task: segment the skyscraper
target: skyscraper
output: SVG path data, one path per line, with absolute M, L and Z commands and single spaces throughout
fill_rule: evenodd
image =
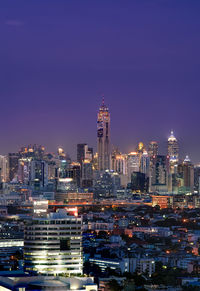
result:
M 104 104 L 104 99 L 103 99 L 101 107 L 99 109 L 97 120 L 97 138 L 98 158 L 98 170 L 101 171 L 105 170 L 110 169 L 110 115 L 108 107 Z
M 18 169 L 18 162 L 20 155 L 17 153 L 9 153 L 8 155 L 8 159 L 9 175 L 9 181 L 12 181 L 15 177 L 17 173 Z
M 157 156 L 158 154 L 158 143 L 155 141 L 151 141 L 149 144 L 148 150 L 148 154 L 151 159 L 153 156 Z
M 169 138 L 168 139 L 168 155 L 170 159 L 171 164 L 172 163 L 176 163 L 178 162 L 179 154 L 179 149 L 178 142 L 175 136 L 174 135 L 173 131 L 171 131 L 171 134 Z
M 194 188 L 194 167 L 190 160 L 188 156 L 187 155 L 182 164 L 178 165 L 178 173 L 183 180 L 183 187 L 182 192 L 188 193 L 186 192 L 192 192 L 193 194 Z
M 0 155 L 0 181 L 2 182 L 6 182 L 8 177 L 8 164 L 7 157 L 5 156 Z
M 139 172 L 140 168 L 140 158 L 138 153 L 136 152 L 132 152 L 128 154 L 127 159 L 127 170 L 128 178 L 128 182 L 131 182 L 131 174 L 134 172 Z
M 150 171 L 150 181 L 149 185 L 150 189 L 149 188 L 150 192 L 158 192 L 158 193 L 162 192 L 167 193 L 168 191 L 169 170 L 169 158 L 168 156 L 158 155 L 159 156 L 155 156 L 152 161 L 152 165 Z

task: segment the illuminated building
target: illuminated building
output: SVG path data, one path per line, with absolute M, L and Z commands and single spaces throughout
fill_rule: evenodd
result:
M 111 161 L 111 170 L 114 170 L 112 171 L 119 173 L 117 174 L 121 174 L 126 175 L 127 173 L 127 155 L 123 154 L 122 154 L 117 150 L 116 150 L 112 152 Z
M 150 159 L 147 152 L 145 151 L 144 151 L 141 156 L 140 161 L 140 172 L 145 174 L 146 176 L 150 176 L 149 175 Z
M 82 162 L 81 180 L 82 187 L 85 188 L 92 187 L 93 183 L 93 175 L 92 162 L 90 160 L 86 159 Z
M 81 186 L 85 188 L 86 187 L 91 187 L 92 185 L 93 173 L 93 163 L 92 165 L 93 157 L 93 148 L 89 148 L 87 144 L 77 144 L 77 160 L 80 165 L 80 172 Z M 79 186 L 80 188 L 80 183 Z
M 34 145 L 30 145 L 23 147 L 19 150 L 19 153 L 20 157 L 25 158 L 31 157 L 34 158 L 39 159 L 43 159 L 44 154 L 44 150 L 45 150 L 44 146 L 39 145 L 35 144 Z
M 125 154 L 121 154 L 121 153 L 117 151 L 113 151 L 112 153 L 111 160 L 111 170 L 112 170 L 117 173 L 118 173 L 121 181 L 121 185 L 124 187 L 126 187 L 128 182 L 127 171 L 127 155 Z
M 183 187 L 179 187 L 179 192 L 184 192 L 182 193 L 191 192 L 193 193 L 194 189 L 194 167 L 190 160 L 188 156 L 186 156 L 185 161 L 184 159 L 183 163 L 178 165 L 178 170 L 177 170 L 179 175 L 183 180 Z
M 151 141 L 149 144 L 148 150 L 148 154 L 151 159 L 153 156 L 157 156 L 158 154 L 158 143 L 155 141 Z
M 93 148 L 87 146 L 89 145 L 85 144 L 77 144 L 77 163 L 78 161 L 81 165 L 82 163 L 85 159 L 87 159 L 91 161 L 93 158 Z
M 137 147 L 136 150 L 137 152 L 142 154 L 144 151 L 145 150 L 143 142 L 139 142 Z
M 56 201 L 57 202 L 61 202 L 65 204 L 75 205 L 88 204 L 93 203 L 93 193 L 79 192 L 67 192 L 65 193 L 57 192 L 55 197 Z
M 34 216 L 46 216 L 48 209 L 48 200 L 37 200 L 39 201 L 34 201 L 33 204 L 33 212 Z
M 97 139 L 98 159 L 98 170 L 101 171 L 105 170 L 110 169 L 110 114 L 108 108 L 104 103 L 104 98 L 102 104 L 99 109 L 97 121 Z
M 79 162 L 72 162 L 70 165 L 70 169 L 68 171 L 68 177 L 73 179 L 73 181 L 76 185 L 78 189 L 80 187 L 81 179 L 81 166 Z
M 28 185 L 30 180 L 30 168 L 31 158 L 22 158 L 18 160 L 18 180 L 20 183 Z
M 195 193 L 200 193 L 200 165 L 196 165 L 194 168 L 194 190 L 197 192 Z
M 57 181 L 57 186 L 56 188 L 58 192 L 60 192 L 73 191 L 77 189 L 76 183 L 74 182 L 73 178 L 59 178 Z
M 146 177 L 144 173 L 138 172 L 133 172 L 131 175 L 131 188 L 133 192 L 137 192 L 142 193 L 146 192 Z
M 66 155 L 63 148 L 59 147 L 58 150 L 58 155 L 59 159 L 63 160 L 62 159 L 64 160 L 66 157 Z
M 132 152 L 128 154 L 127 159 L 127 166 L 128 182 L 132 181 L 131 180 L 131 174 L 134 172 L 139 172 L 140 168 L 140 158 L 138 153 L 136 152 Z
M 166 208 L 172 207 L 173 203 L 173 196 L 171 195 L 152 195 L 152 207 L 155 207 L 157 204 L 161 209 Z
M 8 290 L 20 290 L 18 291 L 27 290 L 35 290 L 40 291 L 38 290 L 65 291 L 72 291 L 70 290 L 77 291 L 98 291 L 98 285 L 94 282 L 94 278 L 92 277 L 67 277 L 61 276 L 63 277 L 43 276 L 28 276 L 18 277 L 16 274 L 16 277 L 10 277 L 9 275 L 9 279 L 6 277 L 1 277 L 0 280 L 0 289 L 5 291 Z
M 0 155 L 0 181 L 2 182 L 6 182 L 8 179 L 8 164 L 7 157 L 5 156 Z
M 95 153 L 93 157 L 93 162 L 92 160 L 93 168 L 94 171 L 98 170 L 98 153 Z
M 168 191 L 169 171 L 169 157 L 168 157 L 160 155 L 153 157 L 152 162 L 152 164 L 150 170 L 150 178 L 149 182 L 150 192 L 162 192 L 167 193 Z
M 178 142 L 175 136 L 174 135 L 173 131 L 171 131 L 171 134 L 169 138 L 168 139 L 168 155 L 170 159 L 170 163 L 176 163 L 178 162 L 179 154 L 179 149 Z
M 18 169 L 18 161 L 20 157 L 21 156 L 17 153 L 9 153 L 8 155 L 8 159 L 9 175 L 9 181 L 11 181 L 16 177 Z
M 82 223 L 82 218 L 77 216 L 69 216 L 64 209 L 59 209 L 58 212 L 51 213 L 43 218 L 32 218 L 32 220 L 27 222 L 25 229 L 24 250 L 25 270 L 31 272 L 36 272 L 42 275 L 63 275 L 67 276 L 76 275 L 82 275 L 82 269 L 83 265 L 82 258 L 82 229 L 81 231 Z
M 117 190 L 120 189 L 121 185 L 120 177 L 118 173 L 112 171 L 106 170 L 105 172 L 101 173 L 99 177 L 96 179 L 94 187 L 95 191 L 95 193 L 98 197 L 107 196 L 105 197 L 116 196 L 117 194 Z
M 38 190 L 47 186 L 48 182 L 48 166 L 46 162 L 37 160 L 32 160 L 30 164 L 30 185 L 31 185 L 36 189 L 34 190 Z

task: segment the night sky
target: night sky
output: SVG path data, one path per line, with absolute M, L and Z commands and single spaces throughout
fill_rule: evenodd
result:
M 62 147 L 75 158 L 76 144 L 84 142 L 96 148 L 96 115 L 103 93 L 111 114 L 111 126 L 112 144 L 117 145 L 122 152 L 134 150 L 137 142 L 142 141 L 146 143 L 152 140 L 159 140 L 162 154 L 165 150 L 166 142 L 172 128 L 180 142 L 182 155 L 189 154 L 193 162 L 200 162 L 200 136 L 199 132 L 200 102 L 200 0 L 139 0 L 135 1 L 83 0 L 43 0 L 16 1 L 2 0 L 0 4 L 0 97 L 1 103 L 0 126 L 0 154 L 18 150 L 20 146 L 32 143 L 43 144 L 49 152 L 56 151 L 57 145 Z

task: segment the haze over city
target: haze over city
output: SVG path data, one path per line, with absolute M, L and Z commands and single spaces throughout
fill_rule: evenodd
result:
M 188 153 L 194 163 L 198 163 L 200 138 L 197 134 L 200 86 L 199 59 L 200 40 L 199 33 L 200 22 L 199 15 L 200 1 L 136 1 L 128 1 L 123 4 L 119 1 L 79 1 L 0 1 L 0 25 L 1 43 L 0 50 L 1 108 L 0 123 L 1 137 L 0 150 L 2 154 L 15 151 L 24 144 L 33 143 L 44 144 L 48 151 L 56 151 L 57 146 L 62 146 L 70 155 L 75 156 L 76 143 L 86 142 L 96 147 L 96 117 L 103 93 L 111 114 L 111 142 L 123 152 L 133 151 L 140 140 L 147 144 L 150 140 L 157 140 L 160 144 L 161 152 L 166 153 L 166 142 L 172 128 L 179 141 L 182 158 Z

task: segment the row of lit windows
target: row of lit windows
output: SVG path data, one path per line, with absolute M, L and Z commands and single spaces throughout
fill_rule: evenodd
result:
M 62 220 L 58 219 L 60 220 L 55 220 L 51 221 L 47 220 L 33 220 L 31 224 L 32 225 L 40 224 L 41 225 L 62 224 L 79 224 L 81 223 L 81 219 L 71 220 L 72 219 L 68 220 Z

